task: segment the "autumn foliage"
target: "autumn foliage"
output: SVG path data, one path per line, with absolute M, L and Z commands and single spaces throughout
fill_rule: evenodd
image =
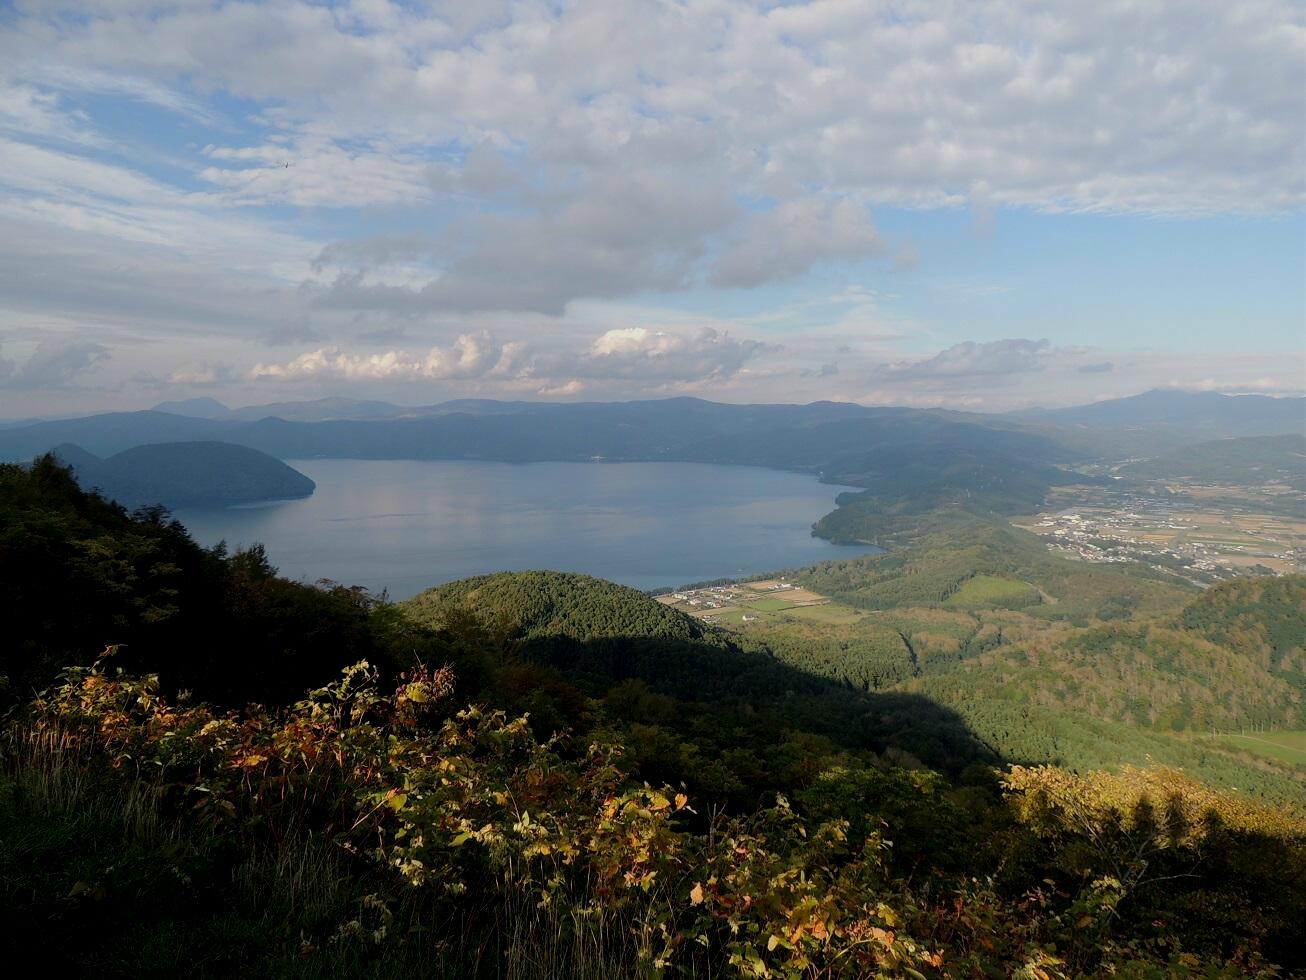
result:
M 351 947 L 365 951 L 452 943 L 440 923 L 471 923 L 494 948 L 507 908 L 564 933 L 602 935 L 607 960 L 628 975 L 730 975 L 762 977 L 1184 975 L 1276 975 L 1266 953 L 1284 949 L 1294 907 L 1299 911 L 1306 826 L 1162 769 L 1079 776 L 1049 767 L 1008 770 L 999 789 L 952 790 L 926 774 L 830 771 L 801 795 L 749 814 L 701 814 L 684 792 L 631 780 L 620 746 L 539 741 L 525 719 L 475 707 L 453 710 L 455 680 L 448 670 L 413 669 L 383 695 L 375 671 L 362 662 L 288 709 L 224 712 L 162 698 L 153 679 L 118 672 L 110 655 L 91 668 L 71 669 L 12 736 L 9 756 L 57 753 L 66 765 L 147 787 L 153 801 L 206 836 L 250 843 L 306 835 L 326 841 L 367 890 L 327 935 L 301 938 L 308 958 Z M 1273 885 L 1280 891 L 1250 917 L 1213 936 L 1184 904 L 1214 895 L 1213 870 L 1232 894 Z M 899 856 L 932 819 L 958 853 L 906 872 Z M 1272 847 L 1275 868 L 1251 858 Z

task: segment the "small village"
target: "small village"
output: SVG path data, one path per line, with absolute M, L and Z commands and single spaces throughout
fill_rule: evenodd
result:
M 1050 551 L 1070 558 L 1099 563 L 1144 562 L 1159 570 L 1179 574 L 1194 574 L 1202 581 L 1214 581 L 1258 571 L 1265 574 L 1288 574 L 1306 566 L 1306 522 L 1288 517 L 1223 509 L 1180 508 L 1169 502 L 1135 495 L 1117 507 L 1079 506 L 1012 523 L 1044 538 Z

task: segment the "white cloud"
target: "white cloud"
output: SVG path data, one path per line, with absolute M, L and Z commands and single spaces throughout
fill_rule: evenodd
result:
M 726 187 L 710 179 L 689 187 L 668 174 L 638 171 L 582 179 L 576 186 L 542 197 L 527 211 L 479 213 L 457 223 L 442 235 L 426 238 L 409 236 L 343 244 L 319 254 L 319 266 L 336 260 L 344 264 L 320 302 L 327 307 L 357 309 L 530 311 L 557 315 L 574 299 L 620 297 L 645 289 L 673 291 L 689 285 L 697 261 L 703 256 L 706 239 L 729 228 L 738 211 Z M 376 280 L 374 267 L 396 258 L 425 263 L 435 275 L 423 283 L 400 287 Z
M 302 138 L 289 143 L 269 143 L 247 147 L 207 146 L 204 154 L 213 160 L 242 164 L 234 167 L 209 166 L 199 171 L 200 178 L 225 192 L 230 202 L 243 205 L 286 203 L 301 207 L 361 207 L 420 202 L 429 195 L 428 166 L 423 160 L 385 147 L 346 148 L 321 138 Z
M 395 349 L 378 353 L 352 353 L 336 348 L 323 348 L 299 355 L 287 363 L 259 363 L 248 372 L 251 380 L 304 382 L 469 381 L 492 379 L 505 384 L 538 389 L 541 394 L 570 394 L 593 382 L 629 382 L 641 389 L 673 383 L 688 383 L 730 378 L 740 373 L 751 359 L 776 348 L 758 341 L 738 339 L 709 327 L 687 334 L 633 327 L 609 329 L 580 349 L 533 350 L 522 341 L 502 343 L 489 331 L 461 335 L 448 347 L 436 346 L 421 354 Z
M 947 379 L 1018 378 L 1032 389 L 1063 369 L 1084 384 L 1135 385 L 1141 377 L 1117 351 L 1091 355 L 1115 370 L 1074 372 L 1046 350 L 963 344 L 924 360 L 884 350 L 890 332 L 947 337 L 997 335 L 993 317 L 967 335 L 920 312 L 890 316 L 891 301 L 862 304 L 833 320 L 776 289 L 787 318 L 706 302 L 698 319 L 587 319 L 574 311 L 606 301 L 657 305 L 659 293 L 766 287 L 814 273 L 834 279 L 871 257 L 904 270 L 938 261 L 939 243 L 876 233 L 875 208 L 970 208 L 982 232 L 1011 208 L 1171 215 L 1292 213 L 1306 206 L 1306 13 L 1291 0 L 1035 5 L 1028 0 L 758 3 L 740 0 L 447 3 L 173 0 L 23 0 L 0 27 L 0 329 L 48 317 L 78 343 L 110 344 L 105 330 L 159 345 L 185 338 L 190 383 L 201 384 L 206 364 L 252 363 L 263 343 L 295 343 L 309 361 L 273 361 L 262 385 L 306 377 L 518 385 L 561 394 L 621 387 L 655 392 L 696 384 L 730 393 L 767 376 L 779 397 L 856 397 L 881 389 L 946 396 Z M 418 351 L 437 337 L 507 337 L 494 367 L 439 346 L 436 355 L 332 346 L 380 330 Z M 612 323 L 649 334 L 609 336 L 610 351 L 590 345 Z M 786 363 L 741 331 L 787 342 Z M 1240 385 L 1278 374 L 1263 367 L 1237 374 Z M 154 353 L 153 376 L 169 377 Z
M 424 354 L 412 354 L 396 350 L 375 354 L 352 354 L 336 349 L 320 349 L 300 355 L 286 364 L 258 363 L 249 373 L 251 380 L 310 381 L 401 381 L 467 379 L 483 377 L 506 360 L 510 362 L 517 348 L 512 345 L 502 346 L 488 331 L 478 333 L 459 336 L 449 348 L 433 347 Z
M 992 379 L 1044 369 L 1052 347 L 1047 339 L 1033 340 L 1016 338 L 987 342 L 965 342 L 954 345 L 930 357 L 912 361 L 904 361 L 885 365 L 880 372 L 884 377 L 900 381 L 922 381 L 952 384 L 959 379 L 973 378 Z
M 865 208 L 848 199 L 833 201 L 807 197 L 785 202 L 771 210 L 751 217 L 736 240 L 730 244 L 716 262 L 712 278 L 716 285 L 735 287 L 749 287 L 802 274 L 822 260 L 854 259 L 879 254 L 883 245 Z
M 236 373 L 230 365 L 218 363 L 201 363 L 185 364 L 173 370 L 165 380 L 168 385 L 187 387 L 214 387 L 228 384 L 236 379 Z
M 11 362 L 0 359 L 0 377 L 7 386 L 18 389 L 62 389 L 110 359 L 110 352 L 104 345 L 90 341 L 72 342 L 42 341 L 24 364 L 16 366 Z
M 0 79 L 0 129 L 25 136 L 83 144 L 98 144 L 104 141 L 88 126 L 85 114 L 63 111 L 57 94 L 20 84 L 5 84 Z
M 574 358 L 565 357 L 543 362 L 555 373 L 564 373 L 583 378 L 628 378 L 640 381 L 699 381 L 711 378 L 728 378 L 740 372 L 751 359 L 777 348 L 759 341 L 735 338 L 728 333 L 708 327 L 689 334 L 652 330 L 645 327 L 611 329 L 600 335 L 586 351 Z

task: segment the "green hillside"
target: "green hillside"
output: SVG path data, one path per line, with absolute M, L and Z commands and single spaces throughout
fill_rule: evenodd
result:
M 1036 535 L 992 521 L 955 513 L 942 517 L 907 546 L 881 555 L 823 563 L 796 573 L 800 582 L 823 594 L 832 595 L 853 606 L 874 609 L 941 603 L 964 606 L 993 604 L 994 593 L 981 584 L 994 578 L 1024 584 L 1047 595 L 1038 605 L 1028 590 L 1020 590 L 1018 602 L 1040 617 L 1087 622 L 1089 618 L 1118 618 L 1132 614 L 1149 614 L 1177 607 L 1197 590 L 1181 581 L 1138 566 L 1091 565 L 1051 555 Z M 1008 600 L 1018 595 L 1009 590 Z
M 689 641 L 716 640 L 716 635 L 697 620 L 649 599 L 641 592 L 589 576 L 547 571 L 529 571 L 484 575 L 433 588 L 401 604 L 418 621 L 438 622 L 449 609 L 468 611 L 518 637 L 531 639 L 561 635 L 582 641 L 614 637 L 637 637 Z
M 963 637 L 954 656 L 928 655 L 943 646 L 923 623 L 907 633 L 923 656 L 924 673 L 900 685 L 955 708 L 975 732 L 1006 757 L 1045 760 L 1080 768 L 1093 768 L 1121 761 L 1144 764 L 1148 758 L 1177 765 L 1227 786 L 1280 799 L 1306 798 L 1306 769 L 1285 772 L 1258 764 L 1256 746 L 1173 737 L 1229 730 L 1267 731 L 1302 728 L 1306 705 L 1306 575 L 1240 579 L 1216 585 L 1177 610 L 1052 632 L 1040 629 L 1028 615 L 978 612 L 973 632 Z M 1297 762 L 1292 755 L 1261 753 L 1284 763 Z M 907 617 L 926 614 L 906 609 Z M 1026 607 L 1024 614 L 1046 610 Z
M 876 685 L 843 683 L 844 678 L 813 670 L 773 646 L 707 626 L 632 589 L 582 575 L 536 570 L 483 576 L 432 589 L 399 606 L 415 623 L 436 628 L 471 617 L 508 652 L 526 676 L 540 678 L 539 670 L 553 671 L 559 697 L 551 701 L 531 692 L 523 703 L 546 731 L 582 722 L 582 714 L 564 693 L 572 687 L 645 725 L 647 757 L 665 779 L 674 771 L 695 786 L 720 785 L 733 794 L 776 788 L 768 772 L 768 755 L 787 752 L 786 741 L 818 738 L 816 751 L 906 754 L 955 773 L 969 763 L 993 757 L 949 712 L 922 698 L 894 693 L 873 694 Z M 738 768 L 727 775 L 714 760 L 723 752 L 732 752 Z M 511 697 L 510 685 L 498 693 Z
M 1118 469 L 1121 475 L 1137 479 L 1154 480 L 1175 480 L 1219 484 L 1284 484 L 1299 490 L 1306 490 L 1306 435 L 1284 435 L 1243 437 L 1204 442 L 1150 459 L 1129 464 Z
M 47 972 L 61 976 L 484 977 L 890 977 L 1279 976 L 1306 968 L 1298 932 L 1306 911 L 1306 795 L 1290 762 L 1137 713 L 1176 691 L 1191 704 L 1277 704 L 1287 719 L 1299 653 L 1300 580 L 1241 582 L 1200 595 L 1118 569 L 1065 568 L 1013 532 L 969 518 L 924 548 L 812 570 L 856 604 L 765 611 L 740 634 L 709 627 L 632 590 L 583 576 L 546 572 L 499 574 L 439 587 L 398 608 L 346 587 L 316 588 L 280 579 L 262 551 L 202 550 L 158 509 L 133 513 L 84 490 L 49 456 L 29 467 L 0 466 L 0 575 L 11 636 L 0 656 L 0 900 L 6 909 L 5 952 L 41 948 Z M 1079 670 L 1111 710 L 1079 711 L 1065 672 Z
M 1306 688 L 1306 671 L 1306 575 L 1293 575 L 1274 578 L 1247 578 L 1224 583 L 1210 589 L 1186 606 L 1179 618 L 1182 626 L 1286 676 Z
M 320 590 L 279 578 L 259 547 L 235 554 L 201 548 L 164 511 L 150 510 L 131 515 L 122 506 L 83 490 L 53 456 L 44 457 L 27 467 L 0 464 L 0 591 L 7 604 L 7 640 L 0 648 L 0 706 L 50 683 L 63 666 L 88 663 L 108 645 L 120 646 L 119 660 L 125 667 L 157 673 L 168 690 L 190 689 L 199 696 L 233 704 L 288 697 L 308 684 L 323 683 L 358 656 L 377 656 L 366 596 L 350 588 Z

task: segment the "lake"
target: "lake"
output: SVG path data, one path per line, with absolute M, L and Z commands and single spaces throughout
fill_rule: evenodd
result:
M 434 585 L 487 572 L 544 568 L 586 573 L 645 590 L 717 578 L 737 577 L 880 550 L 870 546 L 838 546 L 810 535 L 810 524 L 831 510 L 841 488 L 822 484 L 812 477 L 767 469 L 691 463 L 497 463 L 493 461 L 288 460 L 317 483 L 316 493 L 306 499 L 216 510 L 179 509 L 174 514 L 204 546 L 225 540 L 231 548 L 261 542 L 284 576 L 312 581 L 325 577 L 404 599 Z

